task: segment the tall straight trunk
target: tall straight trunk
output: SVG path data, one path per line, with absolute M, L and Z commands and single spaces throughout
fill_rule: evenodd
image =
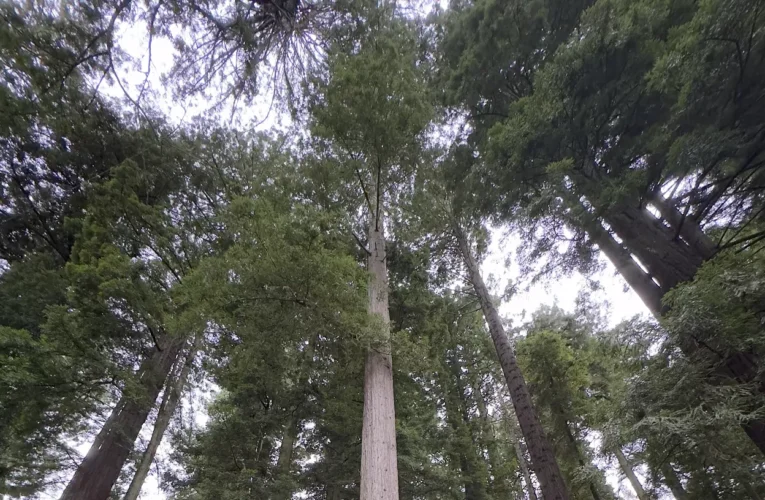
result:
M 496 308 L 486 287 L 466 236 L 461 227 L 455 223 L 454 230 L 465 265 L 489 327 L 490 332 L 512 400 L 522 433 L 529 449 L 533 469 L 538 479 L 545 500 L 568 500 L 570 496 L 562 476 L 551 445 L 546 436 L 532 402 L 530 394 L 518 364 L 512 344 L 507 336 Z
M 201 335 L 198 334 L 193 345 L 189 349 L 180 372 L 175 380 L 168 380 L 150 440 L 123 500 L 137 500 L 141 490 L 168 426 L 174 414 L 183 391 L 196 355 Z
M 294 451 L 294 446 L 297 439 L 298 428 L 302 415 L 301 409 L 303 405 L 311 367 L 313 363 L 315 348 L 317 338 L 315 335 L 308 344 L 303 354 L 300 368 L 300 372 L 297 385 L 298 393 L 295 399 L 289 407 L 289 415 L 285 424 L 284 430 L 278 456 L 276 470 L 278 477 L 285 478 L 289 476 L 292 464 Z M 292 497 L 292 491 L 286 491 L 282 498 L 288 499 Z
M 442 385 L 445 390 L 444 398 L 447 420 L 457 436 L 469 435 L 469 443 L 467 448 L 460 446 L 457 454 L 464 482 L 465 494 L 465 500 L 483 500 L 487 498 L 486 484 L 489 478 L 484 477 L 480 479 L 476 465 L 479 461 L 475 448 L 477 444 L 471 428 L 468 399 L 465 386 L 462 381 L 462 371 L 463 367 L 456 355 L 449 355 L 447 364 L 451 373 L 451 378 L 444 378 Z
M 511 410 L 507 408 L 502 403 L 501 408 L 503 412 L 503 416 L 507 423 L 508 431 L 521 472 L 526 486 L 526 490 L 528 494 L 529 500 L 537 500 L 536 491 L 531 479 L 531 475 L 524 454 L 520 438 L 517 431 L 518 420 Z
M 59 500 L 106 500 L 119 476 L 121 470 L 131 451 L 143 425 L 150 412 L 163 385 L 182 348 L 184 339 L 177 338 L 170 340 L 162 351 L 154 350 L 151 356 L 142 363 L 138 383 L 142 393 L 138 395 L 123 395 L 105 424 L 99 433 L 89 451 L 65 489 Z
M 398 485 L 394 396 L 389 323 L 388 284 L 384 230 L 384 212 L 378 204 L 378 208 L 370 213 L 368 236 L 369 246 L 368 264 L 369 278 L 369 313 L 378 318 L 382 329 L 380 339 L 368 348 L 365 366 L 364 385 L 364 398 L 362 436 L 361 483 L 360 500 L 399 500 Z
M 635 474 L 631 464 L 624 454 L 619 446 L 615 446 L 613 451 L 622 470 L 629 481 L 639 500 L 650 500 L 651 498 L 646 492 Z
M 665 485 L 669 488 L 676 500 L 685 500 L 688 498 L 685 490 L 677 474 L 669 462 L 665 462 L 661 469 Z
M 474 396 L 481 420 L 483 431 L 486 438 L 486 447 L 488 454 L 488 459 L 493 481 L 507 484 L 507 477 L 498 477 L 499 463 L 499 452 L 497 448 L 497 442 L 495 430 L 489 416 L 485 398 L 481 389 L 480 381 L 475 381 L 473 392 Z

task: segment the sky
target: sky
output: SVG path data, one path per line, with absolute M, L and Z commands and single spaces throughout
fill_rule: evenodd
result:
M 518 239 L 515 235 L 503 236 L 502 228 L 494 228 L 490 245 L 482 265 L 482 272 L 492 291 L 499 296 L 509 281 L 519 284 L 518 292 L 500 305 L 500 313 L 517 325 L 530 318 L 532 313 L 540 307 L 556 305 L 567 311 L 573 311 L 577 297 L 582 290 L 588 290 L 593 302 L 606 306 L 608 322 L 611 326 L 639 314 L 648 315 L 648 311 L 635 293 L 628 289 L 611 264 L 604 260 L 604 269 L 593 277 L 602 285 L 598 291 L 590 291 L 584 276 L 576 273 L 569 276 L 528 286 L 521 278 L 517 258 Z M 149 87 L 156 93 L 156 101 L 171 120 L 180 123 L 187 122 L 198 112 L 205 109 L 205 103 L 197 100 L 182 103 L 174 98 L 160 78 L 172 65 L 173 46 L 167 39 L 155 38 L 153 42 L 151 64 L 148 80 Z M 124 90 L 136 97 L 147 73 L 147 39 L 145 26 L 139 25 L 131 27 L 120 26 L 117 38 L 121 47 L 136 60 L 137 64 L 120 68 L 116 72 L 121 84 L 102 85 L 101 92 L 119 99 L 124 98 Z M 235 117 L 237 125 L 256 124 L 255 130 L 284 129 L 289 123 L 289 119 L 270 108 L 270 98 L 264 97 L 255 100 L 255 104 L 245 113 Z M 626 480 L 621 481 L 613 467 L 607 467 L 607 479 L 623 500 L 636 498 Z M 153 468 L 142 490 L 141 500 L 165 500 Z M 42 498 L 57 499 L 60 494 L 61 489 L 47 492 Z M 143 444 L 147 443 L 151 431 L 148 424 L 142 433 Z M 87 452 L 90 443 L 81 443 L 77 450 L 83 455 Z M 160 450 L 161 456 L 169 451 L 166 442 Z M 231 115 L 223 115 L 221 121 L 231 120 Z

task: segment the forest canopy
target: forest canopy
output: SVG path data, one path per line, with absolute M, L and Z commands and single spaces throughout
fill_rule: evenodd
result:
M 757 0 L 458 0 L 448 2 L 313 0 L 111 0 L 84 2 L 0 0 L 0 498 L 235 500 L 246 498 L 340 500 L 458 500 L 765 499 L 765 32 L 765 7 Z M 527 298 L 531 289 L 556 297 L 566 289 L 577 298 L 569 305 Z

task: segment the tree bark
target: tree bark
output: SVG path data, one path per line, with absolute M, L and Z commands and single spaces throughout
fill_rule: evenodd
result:
M 169 373 L 179 354 L 185 339 L 176 338 L 170 340 L 162 351 L 154 350 L 151 356 L 143 362 L 139 372 L 139 383 L 143 393 L 137 397 L 123 396 L 99 433 L 89 451 L 65 489 L 59 500 L 107 500 L 124 464 L 133 448 L 135 441 L 159 394 Z
M 707 236 L 696 221 L 690 216 L 684 216 L 660 193 L 656 193 L 650 197 L 650 202 L 659 212 L 664 219 L 669 223 L 670 227 L 674 230 L 676 235 L 681 237 L 693 250 L 705 260 L 712 258 L 717 253 L 717 247 L 713 240 Z
M 197 353 L 200 335 L 198 334 L 193 345 L 189 349 L 180 372 L 175 380 L 168 380 L 152 434 L 151 438 L 123 500 L 137 500 L 163 437 L 175 411 Z
M 364 401 L 362 433 L 361 481 L 360 500 L 399 500 L 398 486 L 395 415 L 392 364 L 390 343 L 387 266 L 386 259 L 383 211 L 378 205 L 377 210 L 370 211 L 368 269 L 369 273 L 369 313 L 379 319 L 382 330 L 380 339 L 368 348 L 365 366 L 364 385 Z
M 533 469 L 539 481 L 545 500 L 568 500 L 570 497 L 551 446 L 546 436 L 532 402 L 531 397 L 517 362 L 514 350 L 504 330 L 500 317 L 482 278 L 479 268 L 463 230 L 459 225 L 455 223 L 454 230 L 465 265 L 489 327 L 490 334 L 494 343 L 522 432 L 530 453 Z
M 661 469 L 663 474 L 665 483 L 672 493 L 676 500 L 687 500 L 687 494 L 677 474 L 669 462 L 665 462 Z
M 502 483 L 507 486 L 507 477 L 498 477 L 499 463 L 499 452 L 497 448 L 497 442 L 495 430 L 489 416 L 485 398 L 482 391 L 480 380 L 475 380 L 473 391 L 474 396 L 481 420 L 483 431 L 486 437 L 486 447 L 488 455 L 490 469 L 493 481 Z
M 472 432 L 466 392 L 466 388 L 462 382 L 462 365 L 455 355 L 450 355 L 446 361 L 452 378 L 444 377 L 442 385 L 445 392 L 444 398 L 447 420 L 458 438 L 469 436 L 469 443 L 464 441 L 460 440 L 457 455 L 464 483 L 465 493 L 465 500 L 485 500 L 487 496 L 486 485 L 488 478 L 479 478 L 476 464 L 479 460 L 476 451 L 476 441 Z
M 295 443 L 297 439 L 298 428 L 302 415 L 301 408 L 305 398 L 305 393 L 308 383 L 310 371 L 313 361 L 317 338 L 315 335 L 307 345 L 302 357 L 299 377 L 297 386 L 298 392 L 296 400 L 293 400 L 289 408 L 289 416 L 285 424 L 281 445 L 280 446 L 276 469 L 277 477 L 285 478 L 289 476 L 292 464 Z M 282 498 L 287 499 L 292 498 L 292 491 L 287 491 Z
M 660 287 L 644 272 L 626 249 L 619 243 L 597 222 L 593 222 L 587 229 L 589 235 L 629 285 L 637 294 L 649 310 L 655 317 L 659 318 L 662 311 L 662 299 L 663 293 Z
M 517 430 L 518 421 L 516 416 L 502 404 L 504 416 L 507 422 L 509 435 L 512 442 L 518 463 L 525 482 L 529 500 L 537 500 L 536 490 L 532 482 L 530 472 L 526 461 L 521 443 Z
M 631 464 L 630 463 L 623 453 L 620 447 L 616 446 L 614 449 L 614 453 L 619 463 L 620 467 L 629 481 L 639 500 L 651 500 L 651 497 L 647 494 L 639 480 L 635 474 Z

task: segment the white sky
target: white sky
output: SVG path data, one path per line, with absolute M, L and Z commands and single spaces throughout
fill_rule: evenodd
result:
M 572 311 L 577 297 L 586 286 L 584 277 L 578 274 L 555 281 L 537 284 L 526 291 L 523 286 L 512 299 L 503 303 L 499 309 L 502 315 L 513 320 L 514 324 L 530 319 L 530 315 L 541 306 L 556 304 L 564 310 Z M 197 103 L 181 103 L 175 100 L 161 81 L 160 76 L 170 68 L 174 51 L 172 44 L 166 39 L 154 38 L 151 74 L 149 80 L 150 87 L 156 94 L 161 107 L 174 122 L 188 121 L 197 112 L 205 110 Z M 638 314 L 648 314 L 647 310 L 635 293 L 626 289 L 625 282 L 617 275 L 610 263 L 606 262 L 605 270 L 597 275 L 596 279 L 600 282 L 602 289 L 592 295 L 594 302 L 609 305 L 608 319 L 611 325 Z M 488 254 L 482 265 L 483 274 L 492 291 L 500 295 L 509 279 L 515 281 L 519 279 L 518 265 L 514 260 L 514 250 L 517 245 L 510 239 L 502 239 L 496 230 Z M 147 67 L 147 40 L 145 27 L 140 26 L 122 27 L 117 38 L 121 41 L 122 48 L 139 61 L 138 68 L 121 68 L 118 72 L 122 85 L 136 98 Z M 237 123 L 258 123 L 257 130 L 266 130 L 284 127 L 289 121 L 273 111 L 269 112 L 269 99 L 262 98 L 250 109 L 244 119 L 240 117 Z M 165 500 L 166 496 L 160 491 L 154 467 L 145 482 L 140 499 L 145 500 Z M 636 498 L 626 480 L 619 481 L 617 472 L 610 467 L 607 471 L 608 481 L 623 500 Z M 118 85 L 104 86 L 100 90 L 117 98 L 123 98 L 123 90 Z M 61 494 L 63 488 L 47 493 L 43 498 L 56 499 Z M 148 424 L 141 434 L 145 444 L 148 440 L 151 430 Z M 87 451 L 90 443 L 84 443 L 78 447 L 83 456 Z M 165 442 L 160 453 L 165 454 L 169 451 Z M 505 261 L 510 257 L 510 267 L 505 267 Z

